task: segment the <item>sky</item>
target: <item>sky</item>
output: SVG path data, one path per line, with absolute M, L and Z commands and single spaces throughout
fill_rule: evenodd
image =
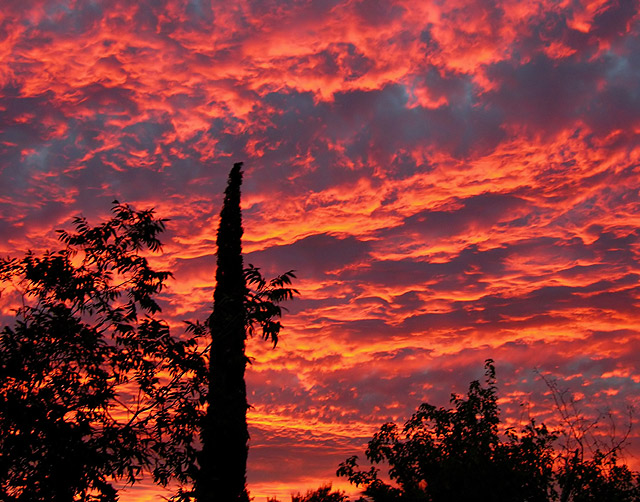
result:
M 158 263 L 176 276 L 162 296 L 163 312 L 178 335 L 187 320 L 205 319 L 211 309 L 215 267 L 215 234 L 228 172 L 234 162 L 243 161 L 244 258 L 270 276 L 295 268 L 301 297 L 290 303 L 277 349 L 254 338 L 247 345 L 254 362 L 247 374 L 250 431 L 249 488 L 256 502 L 329 483 L 347 490 L 348 484 L 334 476 L 339 461 L 363 452 L 368 439 L 384 421 L 404 422 L 422 401 L 445 407 L 451 392 L 463 393 L 471 380 L 482 377 L 485 358 L 495 359 L 503 421 L 517 426 L 532 417 L 557 424 L 558 414 L 542 375 L 556 383 L 584 417 L 604 416 L 599 434 L 607 441 L 611 416 L 619 434 L 628 422 L 627 407 L 640 405 L 640 230 L 640 18 L 637 0 L 448 1 L 368 0 L 76 0 L 3 0 L 0 19 L 0 255 L 19 256 L 27 250 L 57 249 L 54 229 L 69 228 L 79 213 L 96 223 L 107 216 L 114 198 L 170 219 Z M 145 483 L 120 495 L 123 502 L 160 500 L 158 490 Z M 640 468 L 640 427 L 632 430 L 625 460 Z

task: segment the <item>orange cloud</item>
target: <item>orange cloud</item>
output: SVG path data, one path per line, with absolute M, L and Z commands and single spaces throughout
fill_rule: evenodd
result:
M 528 413 L 555 424 L 552 400 L 534 369 L 553 375 L 580 397 L 586 413 L 606 407 L 623 422 L 625 405 L 638 405 L 639 239 L 640 82 L 637 2 L 427 2 L 362 0 L 346 2 L 160 0 L 155 2 L 22 2 L 7 0 L 0 23 L 0 250 L 3 255 L 56 247 L 54 229 L 68 227 L 72 216 L 82 213 L 93 222 L 106 215 L 112 199 L 153 207 L 170 220 L 163 254 L 153 260 L 176 275 L 161 301 L 172 328 L 179 333 L 185 320 L 203 319 L 209 314 L 215 266 L 215 232 L 227 173 L 234 160 L 246 162 L 243 194 L 245 259 L 272 275 L 296 268 L 301 295 L 284 319 L 285 331 L 276 351 L 251 339 L 249 346 L 255 361 L 247 376 L 253 408 L 249 487 L 256 500 L 302 491 L 328 481 L 344 488 L 333 475 L 338 462 L 360 451 L 376 427 L 387 420 L 403 421 L 424 399 L 441 406 L 479 375 L 485 357 L 496 359 L 505 420 L 516 424 L 526 400 Z M 125 502 L 153 499 L 159 492 L 146 483 L 121 495 Z M 0 298 L 4 322 L 15 297 L 7 294 Z M 640 443 L 634 431 L 629 448 L 637 457 Z

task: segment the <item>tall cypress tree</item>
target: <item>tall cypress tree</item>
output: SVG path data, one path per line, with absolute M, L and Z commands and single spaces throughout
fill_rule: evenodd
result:
M 209 320 L 212 339 L 210 356 L 208 408 L 202 430 L 202 449 L 199 456 L 200 472 L 196 485 L 197 502 L 225 501 L 223 502 L 249 501 L 246 487 L 246 467 L 249 437 L 246 416 L 248 406 L 244 376 L 246 364 L 245 347 L 247 320 L 247 308 L 245 302 L 247 287 L 244 273 L 241 243 L 243 231 L 240 204 L 240 188 L 242 181 L 242 163 L 236 163 L 230 172 L 217 235 L 217 265 L 213 312 Z

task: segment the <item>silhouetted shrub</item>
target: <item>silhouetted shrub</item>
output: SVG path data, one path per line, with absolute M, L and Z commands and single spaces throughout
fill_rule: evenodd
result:
M 291 496 L 291 502 L 347 502 L 348 498 L 342 491 L 332 491 L 331 484 L 325 485 L 315 490 L 308 490 L 305 495 L 299 494 Z M 276 498 L 272 498 L 267 500 L 270 502 L 279 502 Z

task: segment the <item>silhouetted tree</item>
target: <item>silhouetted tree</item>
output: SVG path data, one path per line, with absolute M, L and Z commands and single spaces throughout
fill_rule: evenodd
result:
M 489 360 L 486 366 L 486 388 L 477 381 L 471 383 L 466 398 L 454 395 L 451 401 L 455 409 L 437 408 L 429 404 L 423 404 L 400 432 L 394 423 L 385 424 L 369 443 L 366 455 L 372 463 L 389 462 L 389 476 L 400 486 L 390 486 L 379 479 L 375 468 L 365 471 L 357 470 L 357 457 L 351 457 L 341 464 L 338 475 L 347 477 L 357 485 L 365 485 L 365 493 L 375 500 L 430 501 L 471 500 L 484 501 L 547 501 L 553 489 L 552 482 L 553 453 L 550 446 L 555 436 L 543 426 L 538 427 L 533 422 L 519 435 L 507 429 L 507 441 L 502 443 L 498 430 L 499 423 L 494 366 Z
M 193 497 L 192 486 L 198 474 L 198 438 L 203 429 L 204 409 L 208 399 L 210 337 L 209 328 L 225 316 L 218 312 L 208 324 L 188 323 L 186 333 L 178 338 L 172 336 L 166 323 L 157 317 L 161 309 L 155 298 L 171 274 L 153 269 L 145 256 L 148 251 L 161 251 L 159 235 L 165 228 L 165 220 L 156 218 L 152 210 L 138 211 L 115 200 L 111 219 L 92 228 L 82 216 L 75 219 L 75 234 L 59 230 L 64 249 L 39 256 L 29 253 L 22 259 L 0 259 L 0 292 L 19 295 L 14 324 L 0 330 L 0 498 L 3 502 L 60 501 L 92 501 L 109 502 L 118 500 L 114 482 L 131 484 L 150 472 L 155 482 L 164 485 L 176 481 L 183 486 L 174 499 L 183 500 Z M 263 337 L 276 344 L 280 330 L 281 302 L 298 293 L 291 287 L 292 271 L 268 281 L 251 265 L 243 270 L 244 332 L 251 333 L 261 327 Z
M 489 359 L 486 364 L 486 385 L 482 386 L 479 381 L 471 382 L 466 398 L 452 394 L 453 409 L 438 408 L 424 403 L 401 430 L 393 423 L 384 424 L 368 445 L 366 456 L 373 464 L 388 463 L 389 476 L 396 486 L 383 482 L 378 476 L 379 469 L 359 470 L 356 455 L 339 465 L 338 476 L 345 476 L 355 485 L 364 487 L 364 494 L 376 502 L 397 501 L 424 501 L 435 502 L 455 500 L 466 501 L 543 502 L 559 500 L 563 502 L 640 501 L 640 487 L 637 473 L 617 464 L 615 454 L 606 454 L 596 451 L 592 460 L 585 460 L 577 454 L 568 462 L 553 448 L 559 432 L 549 432 L 544 425 L 537 426 L 533 420 L 521 432 L 510 428 L 499 431 L 499 412 L 493 362 Z
M 559 443 L 557 447 L 556 474 L 561 489 L 559 498 L 560 502 L 576 501 L 609 500 L 625 502 L 639 499 L 638 473 L 634 473 L 625 465 L 618 465 L 618 455 L 622 450 L 631 432 L 632 426 L 632 409 L 629 409 L 629 423 L 619 436 L 610 413 L 588 418 L 581 414 L 571 392 L 567 389 L 561 389 L 556 380 L 541 373 L 537 372 L 548 388 L 553 398 L 557 414 L 561 420 L 562 427 L 558 431 Z M 600 419 L 607 415 L 609 419 L 609 429 L 608 434 Z
M 202 431 L 202 450 L 199 457 L 201 473 L 197 481 L 196 490 L 198 502 L 220 500 L 237 501 L 248 501 L 246 490 L 246 465 L 249 438 L 246 419 L 247 403 L 244 376 L 246 363 L 245 348 L 247 311 L 244 302 L 247 291 L 242 257 L 241 240 L 243 232 L 240 205 L 240 187 L 242 180 L 241 163 L 236 163 L 230 173 L 220 220 L 217 238 L 218 253 L 213 312 L 209 321 L 212 339 L 211 345 L 208 398 L 208 408 Z
M 17 308 L 15 325 L 5 327 L 0 334 L 0 501 L 54 501 L 87 500 L 114 501 L 118 498 L 111 481 L 120 479 L 133 484 L 143 471 L 152 471 L 156 481 L 164 485 L 171 477 L 187 481 L 195 459 L 194 436 L 197 431 L 196 411 L 205 367 L 193 339 L 179 340 L 171 337 L 167 324 L 154 316 L 161 310 L 155 299 L 171 273 L 152 269 L 142 252 L 161 250 L 158 234 L 164 230 L 165 220 L 155 218 L 152 211 L 136 211 L 115 201 L 111 220 L 92 228 L 83 217 L 75 218 L 76 233 L 59 232 L 65 249 L 39 257 L 29 252 L 22 260 L 0 260 L 0 281 L 22 293 L 22 304 Z
M 240 203 L 242 176 L 242 163 L 236 163 L 230 172 L 217 235 L 217 265 L 213 312 L 209 320 L 211 343 L 207 413 L 202 426 L 202 450 L 199 455 L 200 471 L 196 481 L 196 497 L 199 502 L 222 501 L 249 501 L 246 486 L 246 467 L 249 437 L 246 416 L 248 407 L 244 377 L 247 360 L 245 353 L 245 343 L 248 333 L 253 333 L 256 324 L 262 329 L 262 337 L 276 345 L 281 326 L 277 320 L 281 315 L 280 301 L 292 298 L 297 291 L 288 287 L 294 275 L 292 270 L 267 283 L 255 267 L 244 268 L 241 242 L 243 233 Z M 252 290 L 247 289 L 247 282 L 253 286 Z

